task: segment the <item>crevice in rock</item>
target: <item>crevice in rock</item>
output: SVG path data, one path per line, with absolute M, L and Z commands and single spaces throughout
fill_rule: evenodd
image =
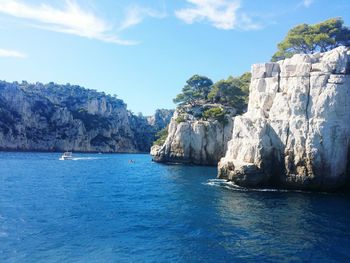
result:
M 200 163 L 203 163 L 203 150 L 205 146 L 206 142 L 205 134 L 203 139 L 202 137 L 201 144 L 199 154 Z M 205 127 L 205 126 L 203 123 L 204 127 Z
M 225 123 L 222 123 L 222 153 L 221 151 L 220 155 L 224 154 L 225 148 Z
M 202 123 L 203 127 L 203 131 L 204 131 L 203 135 L 204 137 L 202 139 L 201 144 L 201 148 L 200 155 L 201 155 L 200 159 L 201 163 L 204 163 L 206 160 L 206 155 L 207 157 L 206 151 L 206 147 L 208 142 L 207 137 L 207 124 L 204 122 Z
M 174 140 L 175 136 L 177 132 L 178 126 L 181 124 L 177 124 L 176 123 L 174 132 L 170 135 L 170 133 L 169 132 L 170 138 L 167 138 L 160 151 L 160 152 L 163 151 L 163 147 L 164 149 L 164 157 L 165 161 L 170 161 L 170 155 L 172 146 L 171 146 Z M 167 143 L 169 140 L 169 148 L 168 150 L 166 149 Z M 170 125 L 168 129 L 170 130 Z
M 281 91 L 281 87 L 280 82 L 281 84 L 281 78 L 280 73 L 278 73 L 277 78 L 278 78 L 277 81 L 278 85 L 277 89 L 277 93 L 280 93 Z
M 194 161 L 194 158 L 192 158 L 192 124 L 193 124 L 190 120 L 189 131 L 189 161 L 192 162 Z M 183 157 L 185 157 L 184 155 Z
M 349 189 L 350 187 L 350 146 L 348 141 L 348 147 L 347 162 L 347 167 L 345 177 L 347 178 L 345 178 L 347 185 L 348 183 Z
M 345 75 L 346 75 L 350 74 L 350 58 L 348 58 L 349 60 L 346 64 Z
M 308 82 L 307 99 L 305 113 L 306 123 L 305 142 L 304 154 L 303 158 L 305 161 L 304 167 L 305 167 L 307 176 L 308 175 L 310 175 L 311 171 L 310 171 L 308 166 L 309 166 L 307 162 L 309 162 L 310 161 L 307 155 L 308 150 L 307 149 L 308 142 L 309 138 L 310 122 L 309 117 L 309 111 L 311 87 L 311 75 L 309 71 Z
M 285 149 L 288 145 L 290 132 L 290 126 L 288 121 L 287 125 L 286 130 L 287 128 L 286 133 Z
M 208 140 L 207 136 L 208 128 L 209 123 L 203 123 L 204 133 L 204 137 L 202 141 L 202 145 L 201 154 L 202 155 L 201 159 L 201 163 L 206 163 L 208 159 L 208 155 L 207 150 Z

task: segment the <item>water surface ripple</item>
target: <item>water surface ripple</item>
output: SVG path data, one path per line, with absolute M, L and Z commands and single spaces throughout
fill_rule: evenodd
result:
M 350 199 L 348 195 L 279 191 L 262 191 L 237 189 L 215 178 L 216 168 L 174 165 L 170 166 L 153 163 L 148 155 L 135 155 L 119 154 L 111 155 L 77 154 L 77 159 L 70 161 L 59 161 L 60 154 L 55 153 L 0 153 L 0 262 L 258 262 L 350 262 Z M 128 163 L 131 158 L 136 163 Z

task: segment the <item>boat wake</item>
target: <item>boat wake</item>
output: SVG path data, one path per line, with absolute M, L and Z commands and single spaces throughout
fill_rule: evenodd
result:
M 104 159 L 101 157 L 72 157 L 72 158 L 68 160 L 70 161 L 74 161 L 89 160 L 93 160 Z M 59 160 L 63 161 L 65 159 L 60 158 Z
M 102 159 L 104 158 L 98 157 L 73 157 L 72 159 L 73 161 L 86 160 L 95 160 Z
M 276 189 L 274 188 L 247 188 L 239 186 L 232 182 L 224 179 L 210 179 L 206 182 L 202 184 L 212 186 L 219 187 L 235 191 L 248 192 L 289 192 L 308 193 L 313 193 L 309 191 L 297 190 Z

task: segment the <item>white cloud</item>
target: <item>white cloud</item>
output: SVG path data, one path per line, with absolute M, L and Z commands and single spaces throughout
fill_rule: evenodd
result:
M 120 39 L 116 34 L 112 33 L 113 27 L 104 20 L 90 11 L 82 9 L 75 0 L 66 0 L 64 7 L 60 9 L 46 4 L 41 4 L 37 6 L 32 6 L 16 0 L 0 0 L 0 13 L 2 13 L 16 17 L 29 20 L 36 23 L 35 25 L 43 29 L 85 37 L 91 39 L 95 39 L 107 42 L 123 45 L 131 45 L 136 42 Z
M 239 17 L 239 23 L 237 27 L 241 29 L 248 30 L 258 30 L 263 28 L 263 27 L 260 23 L 254 22 L 252 18 L 246 14 L 242 13 Z
M 196 22 L 208 21 L 215 27 L 219 29 L 229 30 L 232 29 L 241 29 L 248 30 L 259 29 L 262 27 L 258 23 L 254 23 L 248 15 L 243 13 L 239 15 L 238 11 L 240 8 L 240 0 L 185 0 L 194 6 L 182 9 L 175 11 L 176 17 L 188 24 L 192 24 Z
M 148 8 L 143 7 L 136 5 L 133 6 L 129 7 L 126 12 L 125 18 L 122 22 L 119 29 L 123 30 L 136 25 L 140 23 L 147 17 L 157 18 L 159 19 L 167 17 L 165 12 L 161 12 Z
M 314 2 L 314 0 L 302 0 L 297 4 L 296 8 L 307 8 L 311 6 Z
M 309 7 L 314 1 L 315 0 L 303 0 L 301 4 L 305 7 Z
M 18 51 L 13 50 L 1 49 L 0 50 L 0 57 L 15 58 L 25 58 L 26 56 L 26 55 Z

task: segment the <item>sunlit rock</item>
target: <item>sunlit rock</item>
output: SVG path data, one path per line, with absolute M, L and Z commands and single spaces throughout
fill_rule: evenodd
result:
M 236 117 L 232 137 L 225 156 L 219 163 L 219 178 L 225 178 L 243 186 L 255 186 L 271 185 L 290 188 L 329 189 L 340 187 L 349 179 L 350 151 L 350 54 L 347 48 L 339 47 L 328 52 L 309 55 L 296 55 L 291 58 L 274 63 L 261 64 L 252 66 L 252 79 L 247 113 L 241 116 Z M 277 76 L 268 72 L 278 72 Z

